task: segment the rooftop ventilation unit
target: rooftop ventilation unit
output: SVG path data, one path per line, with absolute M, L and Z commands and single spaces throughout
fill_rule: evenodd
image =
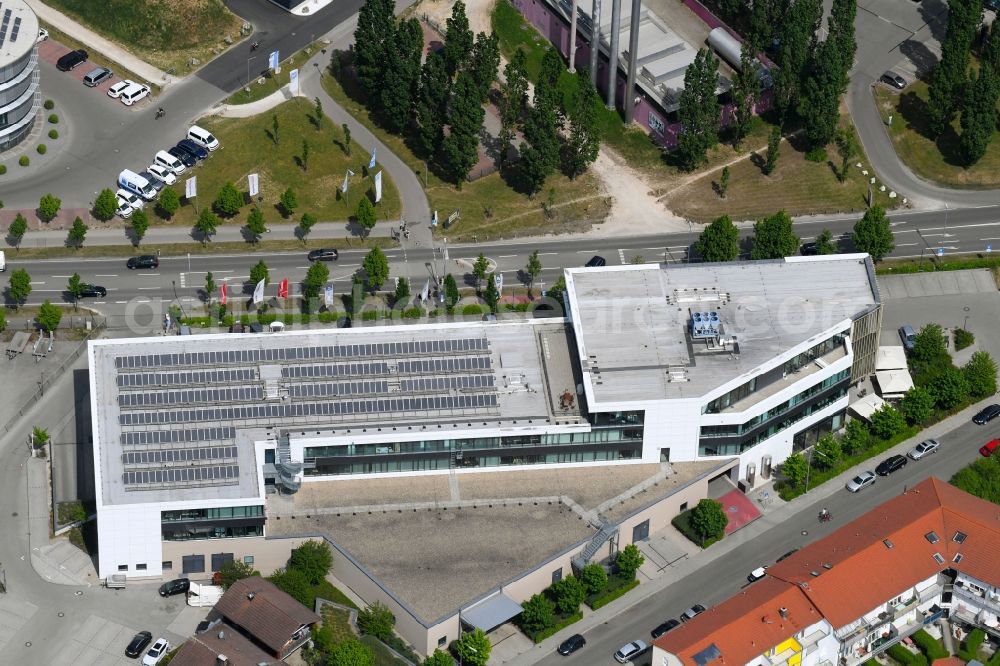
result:
M 714 311 L 691 312 L 691 320 L 690 324 L 692 337 L 696 339 L 713 338 L 717 337 L 720 333 L 721 329 L 721 322 L 718 312 Z

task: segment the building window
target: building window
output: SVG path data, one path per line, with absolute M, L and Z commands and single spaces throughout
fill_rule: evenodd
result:
M 182 573 L 186 574 L 191 573 L 205 573 L 205 555 L 190 555 L 188 556 L 183 556 L 183 564 Z
M 633 527 L 632 541 L 634 543 L 648 539 L 649 535 L 649 526 L 650 522 L 648 519 Z
M 248 566 L 253 566 L 254 562 L 254 556 L 252 555 L 247 555 L 243 557 L 243 563 Z
M 147 570 L 147 566 L 145 563 L 141 563 L 136 565 L 136 569 L 139 571 L 145 571 Z
M 128 565 L 124 564 L 120 564 L 117 568 L 119 572 L 127 572 L 128 570 Z
M 437 644 L 438 648 L 444 647 L 447 641 L 447 636 L 443 636 L 438 639 Z
M 233 553 L 218 553 L 216 554 L 212 554 L 211 559 L 212 571 L 220 571 L 225 564 L 234 561 L 234 557 Z
M 684 502 L 680 505 L 679 510 L 679 512 L 683 512 L 687 510 L 689 505 L 688 502 Z
M 162 564 L 162 568 L 164 571 L 168 571 L 172 570 L 172 561 L 163 561 Z
M 554 584 L 562 580 L 562 567 L 552 572 L 551 578 L 551 582 Z

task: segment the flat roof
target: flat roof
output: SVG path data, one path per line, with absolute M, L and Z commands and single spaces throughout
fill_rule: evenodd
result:
M 598 411 L 614 404 L 700 397 L 741 376 L 753 377 L 766 364 L 790 349 L 824 333 L 841 322 L 861 316 L 880 303 L 871 259 L 865 254 L 792 257 L 779 260 L 690 264 L 648 264 L 566 269 L 567 295 L 590 409 Z M 716 335 L 695 333 L 696 320 L 711 318 Z
M 94 438 L 98 447 L 103 505 L 261 497 L 252 442 L 278 437 L 284 431 L 307 428 L 328 437 L 378 422 L 401 426 L 458 422 L 468 429 L 496 427 L 516 421 L 531 421 L 540 428 L 550 424 L 586 424 L 580 414 L 570 346 L 571 330 L 564 321 L 552 319 L 306 330 L 255 334 L 222 334 L 91 341 L 91 389 L 100 408 L 94 416 Z M 559 399 L 569 391 L 573 403 Z
M 0 69 L 23 57 L 33 49 L 37 40 L 39 28 L 39 22 L 34 12 L 24 0 L 0 0 Z

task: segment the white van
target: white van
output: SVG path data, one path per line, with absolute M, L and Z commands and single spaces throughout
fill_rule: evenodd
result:
M 5 255 L 4 251 L 0 250 L 0 272 L 4 272 L 6 269 L 6 264 Z
M 213 151 L 219 148 L 220 144 L 218 140 L 208 131 L 196 125 L 190 127 L 187 136 L 188 139 L 208 150 Z
M 130 106 L 148 96 L 150 92 L 150 88 L 148 86 L 141 84 L 136 84 L 133 86 L 128 88 L 121 92 L 120 97 L 121 102 L 126 106 Z
M 143 200 L 135 194 L 125 189 L 119 188 L 116 193 L 117 198 L 126 202 L 135 210 L 144 208 L 144 204 Z
M 180 160 L 164 150 L 159 150 L 154 157 L 154 164 L 162 166 L 170 170 L 175 174 L 180 175 L 186 170 L 185 166 Z
M 146 178 L 130 170 L 126 169 L 120 172 L 118 179 L 118 186 L 138 195 L 147 200 L 153 200 L 156 196 L 156 190 Z

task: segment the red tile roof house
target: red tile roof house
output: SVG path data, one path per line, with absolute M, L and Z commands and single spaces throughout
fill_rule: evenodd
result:
M 930 478 L 767 569 L 767 577 L 653 642 L 653 664 L 665 666 L 779 666 L 855 666 L 942 617 L 982 628 L 995 638 L 1000 636 L 1000 566 L 1000 507 L 966 493 L 938 479 Z
M 287 666 L 286 662 L 276 658 L 264 651 L 230 625 L 224 623 L 218 625 L 208 632 L 191 637 L 181 647 L 170 663 L 174 666 Z
M 226 592 L 214 608 L 227 622 L 269 655 L 278 659 L 285 659 L 309 639 L 311 626 L 321 621 L 320 616 L 305 607 L 293 598 L 262 577 L 255 576 L 237 581 Z

